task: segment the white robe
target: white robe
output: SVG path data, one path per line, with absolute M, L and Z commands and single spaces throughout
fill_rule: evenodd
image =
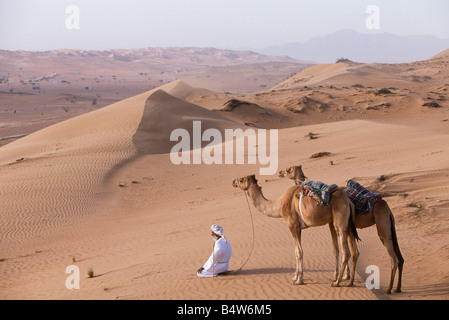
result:
M 227 271 L 229 267 L 229 263 L 232 253 L 232 248 L 228 240 L 222 235 L 221 238 L 217 240 L 215 240 L 214 251 L 206 262 L 203 266 L 204 269 L 199 273 L 197 273 L 198 277 L 209 277 L 218 276 L 219 273 L 222 273 Z

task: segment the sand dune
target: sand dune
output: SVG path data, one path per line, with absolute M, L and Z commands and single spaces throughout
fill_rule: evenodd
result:
M 432 57 L 431 59 L 441 59 L 448 58 L 449 54 L 449 49 L 445 50 Z
M 3 138 L 27 135 L 59 122 L 84 114 L 140 94 L 176 80 L 186 78 L 198 88 L 208 84 L 207 88 L 220 92 L 234 91 L 254 92 L 273 86 L 290 74 L 294 73 L 311 64 L 284 57 L 270 57 L 247 51 L 220 50 L 212 48 L 144 48 L 128 50 L 73 50 L 63 49 L 44 52 L 12 51 L 0 50 L 0 130 L 0 146 L 15 139 L 2 140 Z
M 362 83 L 366 86 L 381 87 L 388 83 L 389 86 L 397 86 L 401 87 L 407 84 L 405 80 L 396 75 L 384 71 L 372 65 L 362 64 L 349 61 L 343 61 L 338 63 L 313 66 L 302 71 L 274 87 L 273 89 L 292 89 L 307 86 L 316 86 L 324 84 L 331 84 L 335 86 L 343 86 L 348 84 L 358 84 Z
M 102 216 L 98 210 L 92 219 L 74 232 L 50 236 L 44 240 L 28 239 L 28 243 L 19 250 L 3 250 L 7 255 L 1 266 L 4 274 L 4 297 L 37 297 L 35 292 L 27 291 L 34 281 L 22 285 L 21 270 L 8 268 L 8 264 L 19 264 L 27 271 L 33 265 L 37 273 L 45 271 L 58 277 L 45 277 L 47 291 L 38 290 L 39 297 L 51 298 L 160 299 L 207 299 L 372 299 L 383 296 L 366 289 L 362 279 L 358 278 L 355 288 L 329 288 L 327 280 L 332 271 L 333 261 L 327 227 L 307 229 L 303 237 L 306 258 L 305 287 L 298 287 L 288 284 L 294 269 L 293 246 L 283 219 L 266 218 L 253 210 L 256 235 L 255 250 L 247 266 L 239 273 L 212 279 L 197 279 L 193 272 L 208 254 L 211 243 L 207 232 L 208 224 L 219 223 L 224 226 L 235 252 L 231 267 L 236 270 L 248 256 L 251 242 L 251 225 L 245 199 L 242 192 L 231 187 L 230 182 L 234 177 L 254 172 L 258 166 L 245 165 L 241 166 L 170 165 L 168 154 L 140 156 L 114 172 L 105 185 L 116 201 Z M 430 159 L 437 166 L 445 163 L 449 149 L 445 135 L 436 136 L 431 132 L 418 132 L 403 126 L 384 125 L 363 121 L 349 121 L 282 130 L 280 151 L 282 162 L 280 166 L 301 162 L 310 177 L 343 185 L 347 179 L 358 175 L 358 180 L 368 185 L 383 174 L 391 175 L 379 189 L 389 195 L 387 199 L 395 213 L 400 244 L 409 267 L 404 273 L 404 294 L 393 297 L 405 298 L 426 297 L 424 293 L 435 295 L 431 298 L 444 297 L 438 290 L 445 288 L 446 268 L 441 258 L 448 253 L 444 230 L 447 223 L 444 195 L 447 190 L 447 169 L 429 171 L 421 173 Z M 385 250 L 377 238 L 374 228 L 362 231 L 360 275 L 364 275 L 364 268 L 371 264 L 380 265 L 382 272 L 382 284 L 385 288 L 389 273 L 389 261 Z M 71 263 L 72 254 L 79 260 L 76 264 L 85 272 L 92 265 L 99 276 L 93 279 L 82 278 L 82 290 L 75 292 L 63 288 L 64 274 L 58 270 Z M 269 177 L 268 181 L 260 179 L 266 198 L 277 198 L 292 182 Z M 334 165 L 329 165 L 329 159 L 310 159 L 310 155 L 319 150 L 331 150 Z M 305 137 L 309 131 L 319 132 L 321 137 L 313 142 Z M 440 190 L 427 199 L 430 195 L 423 191 L 423 184 Z M 417 270 L 425 270 L 427 278 L 416 282 Z M 438 202 L 438 215 L 424 213 Z M 440 240 L 432 240 L 436 226 L 442 232 Z M 414 249 L 418 243 L 427 244 L 416 257 Z M 412 187 L 407 182 L 413 177 L 424 182 Z M 416 158 L 410 159 L 417 143 L 421 146 Z M 439 177 L 439 185 L 431 184 L 433 175 Z M 31 243 L 43 252 L 33 253 L 30 248 Z M 410 207 L 407 202 L 418 202 L 421 207 Z M 429 259 L 442 262 L 436 265 L 428 263 Z M 411 138 L 409 144 L 402 144 L 406 136 Z M 349 137 L 347 132 L 359 132 L 358 139 L 352 133 Z M 353 140 L 352 144 L 335 142 Z M 382 133 L 370 140 L 374 132 Z M 420 237 L 410 237 L 418 231 Z M 118 183 L 125 184 L 124 188 L 118 187 Z M 426 224 L 419 223 L 423 216 Z M 433 153 L 436 147 L 442 152 Z M 385 150 L 385 143 L 392 146 Z
M 183 100 L 189 101 L 195 99 L 201 99 L 201 97 L 218 94 L 216 92 L 206 89 L 198 87 L 194 87 L 190 85 L 185 81 L 178 80 L 171 82 L 158 88 L 166 92 L 172 96 L 177 98 Z
M 227 101 L 224 105 L 214 111 L 223 116 L 236 122 L 246 125 L 258 127 L 268 128 L 270 127 L 269 123 L 272 117 L 269 111 L 262 107 L 254 103 L 236 99 L 232 99 Z
M 300 86 L 307 86 L 307 84 L 315 84 L 326 79 L 337 76 L 346 73 L 350 65 L 346 63 L 338 63 L 336 64 L 323 64 L 311 67 L 304 70 L 277 85 L 272 89 L 293 88 Z
M 4 178 L 2 185 L 2 243 L 8 246 L 21 243 L 25 239 L 38 237 L 52 231 L 56 227 L 64 227 L 78 221 L 83 217 L 89 217 L 95 210 L 95 205 L 105 192 L 102 187 L 111 170 L 132 158 L 136 151 L 132 139 L 141 118 L 147 93 L 139 96 L 97 111 L 52 126 L 7 145 L 3 147 L 0 157 L 1 170 Z M 21 232 L 19 238 L 8 231 Z M 16 159 L 23 159 L 19 163 Z
M 176 98 L 162 90 L 158 90 L 151 94 L 145 103 L 145 109 L 141 121 L 137 130 L 133 137 L 133 141 L 139 152 L 146 154 L 169 153 L 173 146 L 178 141 L 170 141 L 169 137 L 172 132 L 177 129 L 185 129 L 193 140 L 193 120 L 197 121 L 201 121 L 201 129 L 205 130 L 213 128 L 223 131 L 227 128 L 232 129 L 240 126 L 206 109 Z
M 48 224 L 49 228 L 70 223 L 72 219 L 77 219 L 81 216 L 88 216 L 90 211 L 95 210 L 89 207 L 103 194 L 102 186 L 114 170 L 124 165 L 139 153 L 148 154 L 167 153 L 176 142 L 171 142 L 168 138 L 175 128 L 184 128 L 192 134 L 192 119 L 201 120 L 203 130 L 210 128 L 234 128 L 238 125 L 208 110 L 178 99 L 161 90 L 149 92 L 102 109 L 55 125 L 3 147 L 0 159 L 0 165 L 4 174 L 4 182 L 2 186 L 6 196 L 2 200 L 3 211 L 7 216 L 3 221 L 6 229 L 23 230 L 27 237 L 34 237 L 47 231 L 40 223 Z M 10 239 L 9 232 L 1 232 L 6 241 Z M 45 195 L 54 193 L 58 194 L 45 201 Z M 25 183 L 17 185 L 17 178 Z M 20 227 L 26 223 L 31 224 L 26 228 Z M 19 200 L 25 198 L 28 205 Z M 33 226 L 38 230 L 32 231 Z
M 48 127 L 0 148 L 0 173 L 2 177 L 0 211 L 0 299 L 447 299 L 449 294 L 448 195 L 449 170 L 448 107 L 443 82 L 447 67 L 442 59 L 436 64 L 430 60 L 407 65 L 350 65 L 343 63 L 315 67 L 293 77 L 285 88 L 254 94 L 219 93 L 194 87 L 179 81 Z M 295 266 L 293 242 L 283 219 L 271 219 L 260 214 L 250 205 L 255 230 L 255 246 L 251 258 L 243 270 L 213 279 L 198 279 L 194 273 L 209 256 L 212 243 L 208 227 L 215 222 L 222 225 L 233 247 L 232 270 L 238 269 L 249 255 L 252 241 L 250 212 L 243 192 L 230 186 L 234 178 L 259 172 L 259 164 L 237 165 L 173 164 L 168 153 L 175 142 L 168 138 L 173 129 L 182 128 L 192 134 L 192 120 L 201 120 L 203 129 L 249 128 L 241 125 L 249 121 L 266 128 L 279 127 L 279 169 L 300 163 L 309 178 L 342 185 L 351 177 L 375 190 L 383 193 L 395 215 L 399 244 L 405 259 L 403 293 L 386 296 L 379 290 L 368 290 L 365 286 L 367 265 L 378 265 L 381 271 L 381 288 L 387 287 L 390 273 L 389 258 L 373 227 L 359 231 L 361 254 L 354 288 L 330 288 L 329 281 L 334 263 L 328 226 L 304 229 L 303 238 L 305 261 L 305 286 L 290 286 Z M 265 196 L 269 200 L 277 198 L 293 183 L 289 180 L 257 175 Z M 65 286 L 67 265 L 77 265 L 81 272 L 80 290 L 68 290 Z M 231 99 L 250 102 L 250 108 L 218 113 L 212 110 L 221 107 Z M 440 108 L 424 108 L 419 101 L 425 93 L 442 104 Z M 308 77 L 310 88 L 289 86 L 304 75 Z M 429 72 L 431 79 L 409 79 L 411 66 L 421 78 Z M 381 87 L 368 82 L 351 86 L 372 76 L 373 81 L 385 80 Z M 316 152 L 330 152 L 329 157 L 311 158 Z M 97 275 L 90 280 L 85 273 L 91 266 Z M 269 114 L 269 119 L 257 118 L 261 112 Z

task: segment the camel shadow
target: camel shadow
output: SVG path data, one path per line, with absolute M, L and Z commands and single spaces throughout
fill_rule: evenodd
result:
M 405 286 L 405 288 L 402 288 L 402 293 L 398 295 L 404 296 L 408 299 L 447 299 L 449 296 L 449 283 L 442 283 L 440 284 L 418 285 L 413 285 Z
M 291 268 L 256 268 L 254 269 L 233 270 L 229 270 L 228 272 L 222 274 L 225 275 L 253 275 L 274 274 L 280 274 L 291 273 L 295 271 L 295 269 Z
M 254 269 L 232 270 L 230 270 L 224 273 L 220 274 L 220 276 L 241 275 L 243 276 L 248 275 L 257 275 L 280 274 L 292 274 L 295 272 L 295 268 L 254 268 Z M 308 273 L 311 272 L 327 272 L 331 274 L 333 271 L 330 269 L 313 269 L 311 270 L 306 270 L 304 271 Z

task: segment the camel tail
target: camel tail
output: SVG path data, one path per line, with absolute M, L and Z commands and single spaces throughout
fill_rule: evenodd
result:
M 357 230 L 354 222 L 355 212 L 355 207 L 354 205 L 350 205 L 350 209 L 351 213 L 349 219 L 349 230 L 357 241 L 361 241 L 361 239 L 359 238 Z
M 394 218 L 392 214 L 390 214 L 390 225 L 392 237 L 392 239 L 394 246 L 397 246 L 398 244 L 397 236 L 395 228 L 395 222 Z
M 401 263 L 403 264 L 404 259 L 403 258 L 400 250 L 399 247 L 396 230 L 395 227 L 395 222 L 394 217 L 390 209 L 390 225 L 392 238 L 393 246 L 394 251 L 400 262 Z

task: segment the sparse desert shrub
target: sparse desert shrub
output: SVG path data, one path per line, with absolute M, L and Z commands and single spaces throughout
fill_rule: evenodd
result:
M 319 152 L 314 154 L 309 158 L 319 158 L 324 156 L 328 156 L 332 154 L 333 153 L 327 152 Z
M 291 108 L 293 107 L 287 107 L 287 110 L 292 112 L 295 113 L 301 113 L 302 111 L 302 110 Z
M 87 272 L 89 278 L 93 278 L 94 274 L 94 272 L 92 268 L 93 267 L 90 267 Z
M 419 208 L 423 207 L 419 204 L 415 203 L 410 203 L 409 202 L 408 207 Z
M 374 93 L 377 95 L 386 94 L 390 94 L 393 92 L 387 88 L 382 88 L 378 90 Z
M 423 106 L 435 108 L 440 108 L 441 106 L 441 105 L 434 101 L 429 101 L 431 102 L 426 102 L 421 105 Z

